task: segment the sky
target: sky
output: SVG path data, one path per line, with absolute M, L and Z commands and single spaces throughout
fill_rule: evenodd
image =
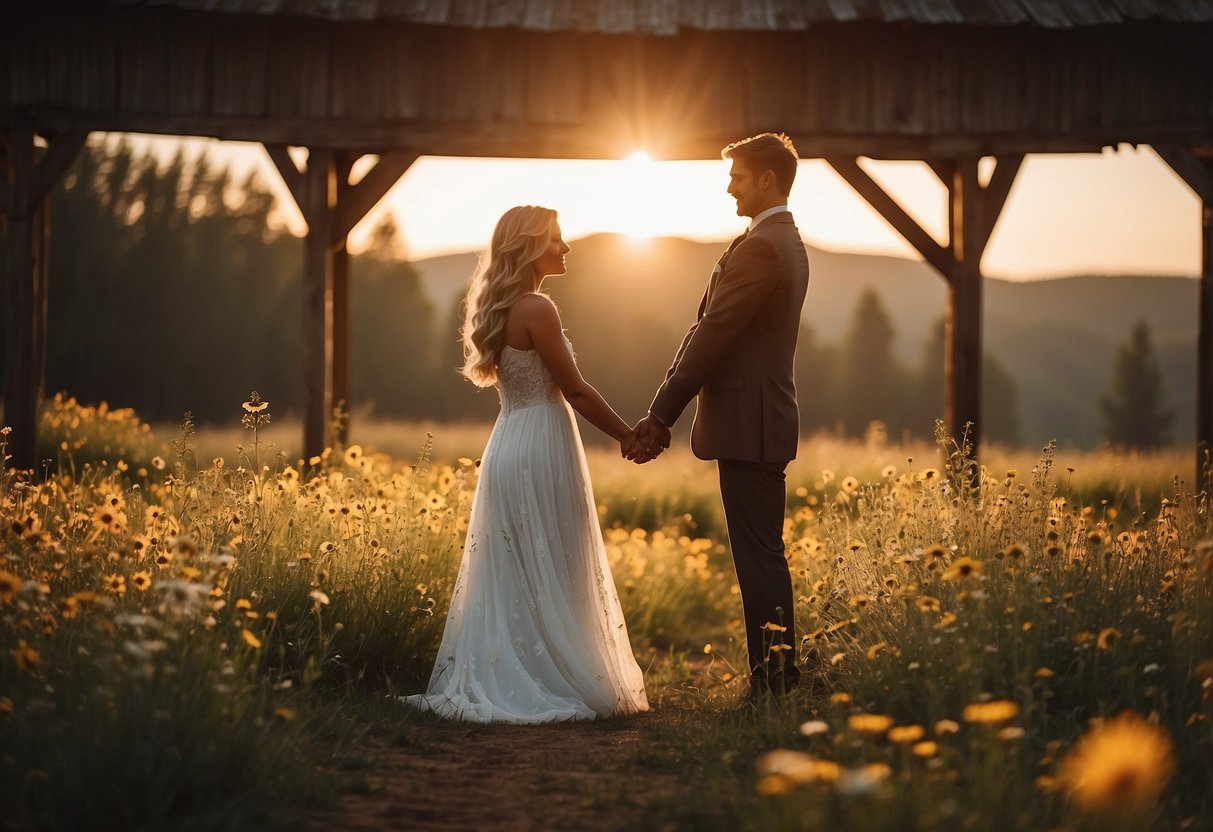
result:
M 678 236 L 701 241 L 726 240 L 741 232 L 748 221 L 735 215 L 733 201 L 726 193 L 728 163 L 723 160 L 656 162 L 639 148 L 627 159 L 604 161 L 420 157 L 350 236 L 350 251 L 363 251 L 376 224 L 387 211 L 392 213 L 403 238 L 404 255 L 411 259 L 485 248 L 497 218 L 513 204 L 541 204 L 558 210 L 566 241 L 605 231 L 626 234 L 642 247 L 649 236 Z M 1200 267 L 1200 200 L 1150 148 L 1124 145 L 1098 154 L 1030 155 L 1023 163 L 982 262 L 986 276 L 1028 281 L 1077 274 L 1128 274 L 1198 276 Z M 834 251 L 887 254 L 919 259 L 917 253 L 822 160 L 802 160 L 789 203 L 806 243 Z M 284 208 L 280 220 L 294 233 L 303 235 L 307 228 L 263 148 L 257 144 L 139 136 L 131 139 L 168 157 L 183 144 L 188 156 L 205 150 L 216 164 L 228 163 L 238 174 L 256 169 Z M 863 166 L 941 243 L 946 241 L 946 191 L 934 174 L 922 163 L 862 161 Z M 374 160 L 364 158 L 353 174 L 358 177 Z

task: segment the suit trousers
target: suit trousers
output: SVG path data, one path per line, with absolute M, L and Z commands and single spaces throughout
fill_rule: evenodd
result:
M 757 462 L 720 459 L 718 463 L 720 486 L 730 545 L 743 605 L 752 686 L 782 691 L 795 686 L 801 671 L 795 666 L 796 648 L 792 586 L 782 535 L 786 501 L 785 462 Z M 786 627 L 782 632 L 764 627 L 768 622 Z M 790 650 L 769 650 L 775 644 L 790 645 Z

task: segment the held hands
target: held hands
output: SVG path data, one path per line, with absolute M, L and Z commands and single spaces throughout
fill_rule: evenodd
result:
M 670 445 L 671 438 L 670 429 L 650 415 L 637 422 L 631 435 L 621 442 L 621 453 L 623 457 L 640 464 L 650 461 L 658 456 Z

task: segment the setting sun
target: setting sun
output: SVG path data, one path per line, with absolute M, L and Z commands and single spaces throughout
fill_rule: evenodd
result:
M 660 195 L 652 191 L 658 181 L 656 174 L 657 168 L 652 158 L 644 150 L 637 150 L 623 162 L 621 174 L 615 180 L 616 185 L 615 192 L 609 195 L 608 202 L 614 206 L 620 231 L 633 241 L 645 241 L 657 234 L 661 224 L 661 217 L 652 215 L 661 208 Z

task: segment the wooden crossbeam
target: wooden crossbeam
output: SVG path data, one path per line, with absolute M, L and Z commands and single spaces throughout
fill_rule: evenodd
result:
M 300 171 L 294 160 L 290 155 L 286 145 L 278 144 L 265 144 L 265 148 L 300 210 L 304 210 L 307 204 L 306 183 L 305 175 Z
M 979 232 L 974 242 L 983 254 L 987 246 L 1024 159 L 1023 153 L 996 157 L 996 166 L 989 182 L 984 188 L 980 188 L 978 196 Z
M 30 210 L 52 189 L 54 185 L 76 158 L 87 139 L 88 133 L 82 130 L 66 130 L 48 137 L 48 147 L 34 170 L 30 188 Z
M 1180 146 L 1163 144 L 1153 146 L 1155 151 L 1190 188 L 1206 203 L 1213 203 L 1213 175 L 1210 175 L 1208 164 L 1200 158 L 1195 150 Z
M 841 156 L 827 156 L 826 160 L 852 188 L 856 191 L 933 266 L 943 275 L 950 276 L 953 259 L 948 249 L 942 246 L 926 231 L 876 182 L 859 165 L 857 159 Z
M 396 183 L 418 157 L 418 154 L 405 151 L 391 151 L 380 156 L 378 162 L 356 185 L 343 188 L 344 193 L 340 193 L 333 227 L 334 243 L 346 238 L 351 231 Z

